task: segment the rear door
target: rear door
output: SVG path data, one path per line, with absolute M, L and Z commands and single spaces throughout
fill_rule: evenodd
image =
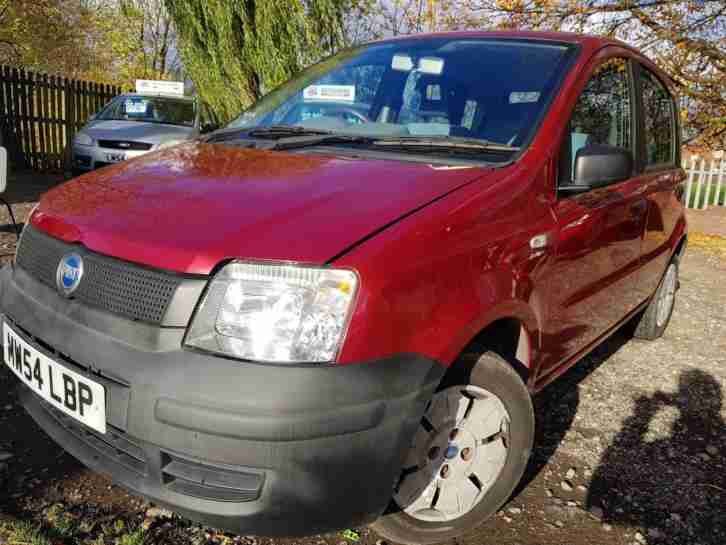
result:
M 560 193 L 553 209 L 558 226 L 558 235 L 555 261 L 549 272 L 549 309 L 543 341 L 544 357 L 541 368 L 542 375 L 552 371 L 558 364 L 581 351 L 618 322 L 637 306 L 638 271 L 647 204 L 642 193 L 642 185 L 635 175 L 629 179 L 577 194 Z M 591 144 L 608 144 L 636 152 L 635 94 L 633 65 L 627 57 L 602 56 L 577 101 L 560 151 L 559 184 L 566 185 L 571 181 L 575 155 L 578 149 Z
M 639 155 L 642 173 L 640 181 L 648 207 L 643 243 L 642 260 L 643 264 L 638 287 L 638 297 L 642 301 L 653 295 L 669 260 L 674 243 L 672 237 L 678 222 L 682 217 L 682 183 L 686 175 L 680 166 L 680 150 L 677 111 L 675 101 L 667 86 L 657 75 L 642 64 L 637 64 L 636 69 L 640 119 Z

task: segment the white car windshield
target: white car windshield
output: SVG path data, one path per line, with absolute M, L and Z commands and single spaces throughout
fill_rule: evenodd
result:
M 103 110 L 99 114 L 95 119 L 102 120 L 119 120 L 167 124 L 193 127 L 196 115 L 194 101 L 188 100 L 161 97 L 134 95 L 125 95 L 115 99 Z
M 562 75 L 571 46 L 553 42 L 500 39 L 463 39 L 432 38 L 402 40 L 365 46 L 345 51 L 309 68 L 264 97 L 229 125 L 230 129 L 254 129 L 281 125 L 335 133 L 379 137 L 422 137 L 442 139 L 461 137 L 504 146 L 522 146 L 535 128 Z

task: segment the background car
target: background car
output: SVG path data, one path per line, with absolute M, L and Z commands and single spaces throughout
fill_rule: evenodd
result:
M 138 92 L 118 96 L 91 118 L 88 124 L 74 136 L 72 152 L 72 165 L 74 174 L 78 174 L 139 156 L 154 150 L 163 149 L 193 138 L 201 133 L 214 129 L 213 125 L 203 122 L 199 105 L 195 98 L 178 95 L 143 93 Z

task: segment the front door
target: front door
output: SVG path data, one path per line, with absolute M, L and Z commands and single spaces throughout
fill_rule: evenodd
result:
M 578 194 L 561 193 L 552 209 L 558 225 L 555 260 L 548 273 L 549 309 L 542 343 L 543 355 L 540 377 L 554 371 L 558 364 L 580 352 L 617 323 L 638 304 L 637 287 L 642 238 L 647 208 L 642 184 L 635 177 Z M 629 59 L 612 57 L 598 64 L 576 103 L 562 147 L 558 177 L 560 186 L 571 182 L 575 156 L 578 149 L 591 144 L 607 144 L 631 150 L 635 156 L 632 71 Z

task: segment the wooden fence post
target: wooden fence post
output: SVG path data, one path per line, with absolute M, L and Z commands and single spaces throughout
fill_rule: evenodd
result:
M 84 125 L 91 114 L 97 112 L 111 99 L 121 93 L 120 87 L 86 81 L 78 81 L 54 75 L 48 75 L 0 65 L 0 141 L 8 150 L 12 159 L 16 164 L 42 171 L 55 171 L 69 168 L 73 138 L 78 129 Z

